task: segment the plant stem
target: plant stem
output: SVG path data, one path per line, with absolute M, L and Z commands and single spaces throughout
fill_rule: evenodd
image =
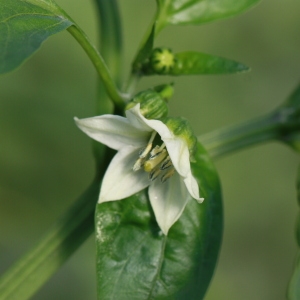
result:
M 85 34 L 78 26 L 73 25 L 68 28 L 68 30 L 74 38 L 75 38 L 85 51 L 91 60 L 104 84 L 107 93 L 117 107 L 122 108 L 124 107 L 124 102 L 122 97 L 116 86 L 116 85 L 102 57 L 95 47 L 94 47 Z
M 208 151 L 212 158 L 218 158 L 224 155 L 250 146 L 255 145 L 272 140 L 280 139 L 281 133 L 281 124 L 273 113 L 236 125 L 235 125 L 203 135 L 199 136 L 198 139 Z
M 121 78 L 122 54 L 122 33 L 121 26 L 120 17 L 116 0 L 95 0 L 97 10 L 99 17 L 99 29 L 100 50 L 110 70 L 112 78 L 116 82 L 117 86 L 120 86 Z M 109 96 L 105 90 L 104 85 L 102 80 L 100 80 L 98 86 L 98 91 L 96 105 L 96 114 L 113 113 L 113 108 L 110 101 Z
M 41 240 L 38 244 L 34 247 L 8 270 L 0 279 L 0 296 L 1 300 L 9 300 L 16 299 L 21 300 L 30 298 L 61 266 L 79 247 L 90 235 L 93 231 L 94 225 L 94 211 L 99 192 L 99 187 L 100 181 L 98 180 L 93 182 L 83 195 L 77 201 L 59 220 Z

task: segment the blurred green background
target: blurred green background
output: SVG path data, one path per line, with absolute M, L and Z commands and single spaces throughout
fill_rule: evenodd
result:
M 66 31 L 49 39 L 35 56 L 15 72 L 0 78 L 0 269 L 1 273 L 34 244 L 51 225 L 58 216 L 69 207 L 90 182 L 94 173 L 93 157 L 91 153 L 91 141 L 75 127 L 73 116 L 86 117 L 94 115 L 97 78 L 93 67 L 81 49 Z M 269 112 L 283 101 L 300 81 L 300 2 L 293 0 L 278 1 L 264 0 L 260 5 L 237 17 L 201 26 L 168 27 L 160 34 L 155 46 L 170 46 L 175 51 L 196 50 L 235 59 L 251 67 L 252 71 L 246 74 L 222 76 L 200 76 L 176 78 L 151 77 L 142 80 L 139 89 L 146 88 L 154 84 L 175 81 L 176 92 L 171 103 L 171 114 L 186 116 L 198 135 Z M 297 212 L 295 181 L 299 157 L 288 148 L 278 143 L 271 143 L 237 152 L 216 161 L 223 187 L 225 214 L 225 226 L 224 239 L 218 266 L 206 299 L 280 300 L 285 298 L 286 288 L 296 255 L 296 246 L 294 231 Z M 62 299 L 83 300 L 96 299 L 95 258 L 94 237 L 91 237 L 46 285 L 32 299 Z M 155 10 L 155 0 L 121 0 L 120 6 L 124 27 L 124 78 L 129 71 L 129 64 Z M 97 20 L 93 1 L 56 0 L 78 23 L 97 44 Z

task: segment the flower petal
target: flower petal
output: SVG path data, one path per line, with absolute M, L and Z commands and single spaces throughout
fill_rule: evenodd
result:
M 191 172 L 190 172 L 187 177 L 183 179 L 184 182 L 189 193 L 197 202 L 202 203 L 204 200 L 204 198 L 200 198 L 199 192 L 199 188 L 198 184 L 196 180 L 193 176 Z
M 74 118 L 76 123 L 79 128 L 89 136 L 95 140 L 104 144 L 112 149 L 119 150 L 123 147 L 128 145 L 136 147 L 142 147 L 148 142 L 149 136 L 149 132 L 144 131 L 140 130 L 135 127 L 131 125 L 127 119 L 123 117 L 114 115 L 104 115 L 95 117 L 83 119 Z
M 151 128 L 158 133 L 165 144 L 168 151 L 173 164 L 176 170 L 181 176 L 186 177 L 190 170 L 190 162 L 189 155 L 190 157 L 188 146 L 184 140 L 180 138 L 175 136 L 167 126 L 162 122 L 158 120 L 148 120 L 141 114 L 140 109 L 140 104 L 138 104 L 126 112 L 128 118 L 130 123 L 134 126 L 138 128 L 146 127 L 147 128 Z
M 136 128 L 136 129 L 149 132 L 153 131 L 151 127 L 147 125 L 145 117 L 141 114 L 140 109 L 140 105 L 139 103 L 130 109 L 125 111 L 126 116 L 130 124 Z
M 138 102 L 138 104 L 129 110 L 126 111 L 126 115 L 130 123 L 131 124 L 137 128 L 141 128 L 141 130 L 156 131 L 158 132 L 161 137 L 169 138 L 173 138 L 173 134 L 172 133 L 166 125 L 162 122 L 158 120 L 149 120 L 147 119 L 141 114 L 140 109 L 140 105 Z
M 189 150 L 187 144 L 183 139 L 176 137 L 172 139 L 163 139 L 163 142 L 164 141 L 174 167 L 179 174 L 184 177 L 188 176 L 189 173 L 191 173 L 190 161 L 190 157 Z
M 138 157 L 139 150 L 133 147 L 126 147 L 117 153 L 112 160 L 104 176 L 101 188 L 98 203 L 123 199 L 136 193 L 147 187 L 151 181 L 148 178 L 148 174 L 141 169 L 141 170 L 134 172 L 132 169 L 134 164 Z
M 182 213 L 190 197 L 185 185 L 181 178 L 178 174 L 176 174 L 164 183 L 159 180 L 155 180 L 149 187 L 149 196 L 152 207 L 158 224 L 166 236 L 171 226 L 178 220 Z

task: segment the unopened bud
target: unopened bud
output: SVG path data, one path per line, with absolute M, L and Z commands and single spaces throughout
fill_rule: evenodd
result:
M 154 48 L 152 52 L 150 58 L 150 63 L 151 67 L 155 73 L 160 74 L 168 74 L 170 70 L 174 67 L 175 63 L 175 56 L 173 52 L 168 48 Z
M 140 109 L 141 113 L 145 118 L 150 119 L 163 119 L 167 117 L 168 113 L 168 108 L 167 104 L 159 93 L 151 89 L 138 93 L 128 104 L 127 103 L 126 110 L 131 108 L 133 107 L 138 103 L 140 103 Z

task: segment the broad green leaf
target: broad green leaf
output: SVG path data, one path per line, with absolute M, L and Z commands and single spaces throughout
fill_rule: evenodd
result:
M 175 54 L 175 63 L 174 68 L 170 70 L 170 75 L 184 75 L 207 74 L 220 74 L 235 73 L 249 70 L 248 67 L 238 62 L 224 58 L 207 54 L 196 52 L 183 52 Z
M 8 72 L 16 68 L 34 53 L 48 37 L 65 29 L 72 25 L 72 22 L 60 8 L 51 0 L 0 0 L 0 74 Z
M 229 17 L 238 14 L 256 4 L 260 0 L 157 0 L 158 9 L 158 13 L 157 22 L 158 20 L 157 29 L 158 31 L 168 24 L 200 24 L 212 21 Z
M 205 199 L 201 205 L 191 198 L 181 217 L 170 230 L 168 236 L 164 236 L 159 229 L 152 211 L 146 191 L 144 191 L 122 200 L 98 204 L 96 214 L 97 272 L 98 299 L 138 300 L 145 299 L 203 299 L 205 293 L 213 274 L 221 242 L 222 230 L 222 209 L 220 185 L 216 171 L 203 148 L 199 144 L 195 163 L 192 163 L 193 172 L 199 183 L 201 194 Z

